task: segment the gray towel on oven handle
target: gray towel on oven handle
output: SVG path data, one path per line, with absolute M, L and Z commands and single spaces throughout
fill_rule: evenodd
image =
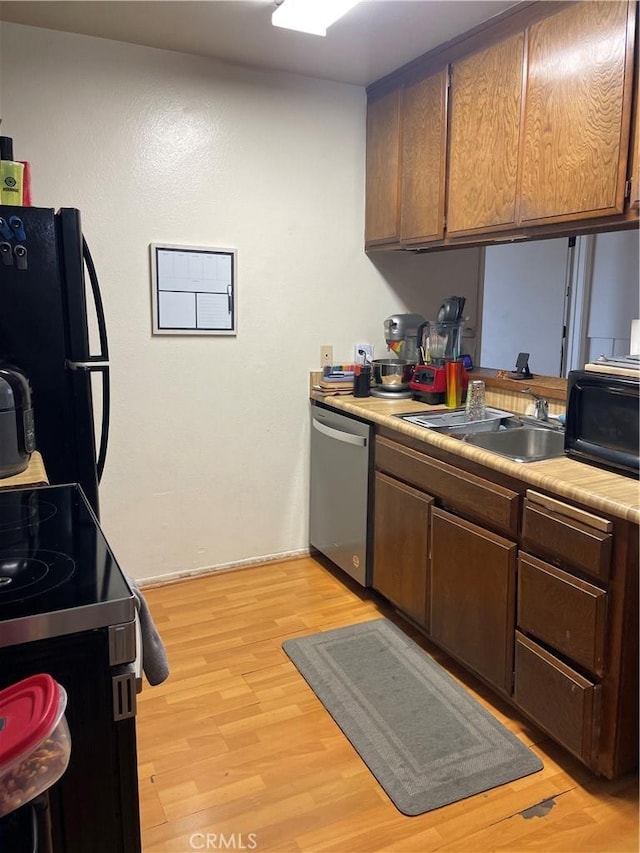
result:
M 139 616 L 142 641 L 142 665 L 144 673 L 150 685 L 155 686 L 166 680 L 170 672 L 165 648 L 153 620 L 145 599 L 136 581 L 129 576 L 125 576 L 135 598 Z

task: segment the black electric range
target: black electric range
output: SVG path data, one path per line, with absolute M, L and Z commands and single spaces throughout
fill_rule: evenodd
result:
M 15 851 L 38 849 L 60 853 L 141 853 L 136 742 L 136 690 L 133 663 L 136 656 L 135 599 L 78 484 L 0 491 L 0 690 L 36 673 L 48 673 L 64 687 L 68 699 L 65 713 L 71 736 L 71 757 L 64 775 L 46 792 L 48 820 L 34 822 L 29 803 L 0 820 L 0 850 Z M 37 837 L 40 847 L 34 848 L 31 837 Z
M 135 616 L 135 600 L 80 486 L 67 485 L 0 491 L 0 648 L 134 621 Z

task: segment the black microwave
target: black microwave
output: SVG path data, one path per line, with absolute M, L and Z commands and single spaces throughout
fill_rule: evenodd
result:
M 569 457 L 633 477 L 639 477 L 640 412 L 640 378 L 582 370 L 570 372 L 568 377 L 565 443 L 565 452 Z

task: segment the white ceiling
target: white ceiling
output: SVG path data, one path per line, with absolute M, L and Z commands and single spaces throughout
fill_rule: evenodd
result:
M 414 58 L 516 4 L 515 0 L 364 0 L 328 30 L 326 38 L 276 28 L 271 25 L 271 15 L 276 6 L 274 0 L 207 0 L 200 2 L 165 0 L 109 0 L 75 0 L 71 2 L 6 0 L 0 4 L 0 20 L 89 35 L 209 57 L 266 69 L 285 71 L 331 80 L 366 86 Z

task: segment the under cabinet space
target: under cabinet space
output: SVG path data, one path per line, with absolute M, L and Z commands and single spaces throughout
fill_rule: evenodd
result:
M 428 628 L 428 570 L 429 548 L 429 513 L 434 498 L 376 471 L 375 478 L 375 516 L 374 532 L 373 587 L 419 624 Z
M 531 640 L 516 631 L 514 697 L 516 704 L 544 730 L 591 767 L 595 765 L 600 713 L 600 686 L 593 683 L 563 663 Z
M 432 509 L 431 603 L 431 635 L 436 642 L 501 691 L 510 694 L 512 681 L 515 598 L 516 544 L 436 507 Z
M 604 591 L 578 578 L 522 552 L 518 560 L 517 625 L 522 631 L 535 637 L 593 673 L 601 676 L 604 671 L 604 660 L 607 596 Z
M 612 534 L 576 519 L 571 507 L 567 505 L 567 514 L 560 512 L 527 498 L 524 502 L 523 514 L 522 547 L 529 552 L 550 560 L 563 567 L 580 571 L 603 581 L 609 578 L 612 549 Z M 556 507 L 563 508 L 561 502 L 555 502 Z

